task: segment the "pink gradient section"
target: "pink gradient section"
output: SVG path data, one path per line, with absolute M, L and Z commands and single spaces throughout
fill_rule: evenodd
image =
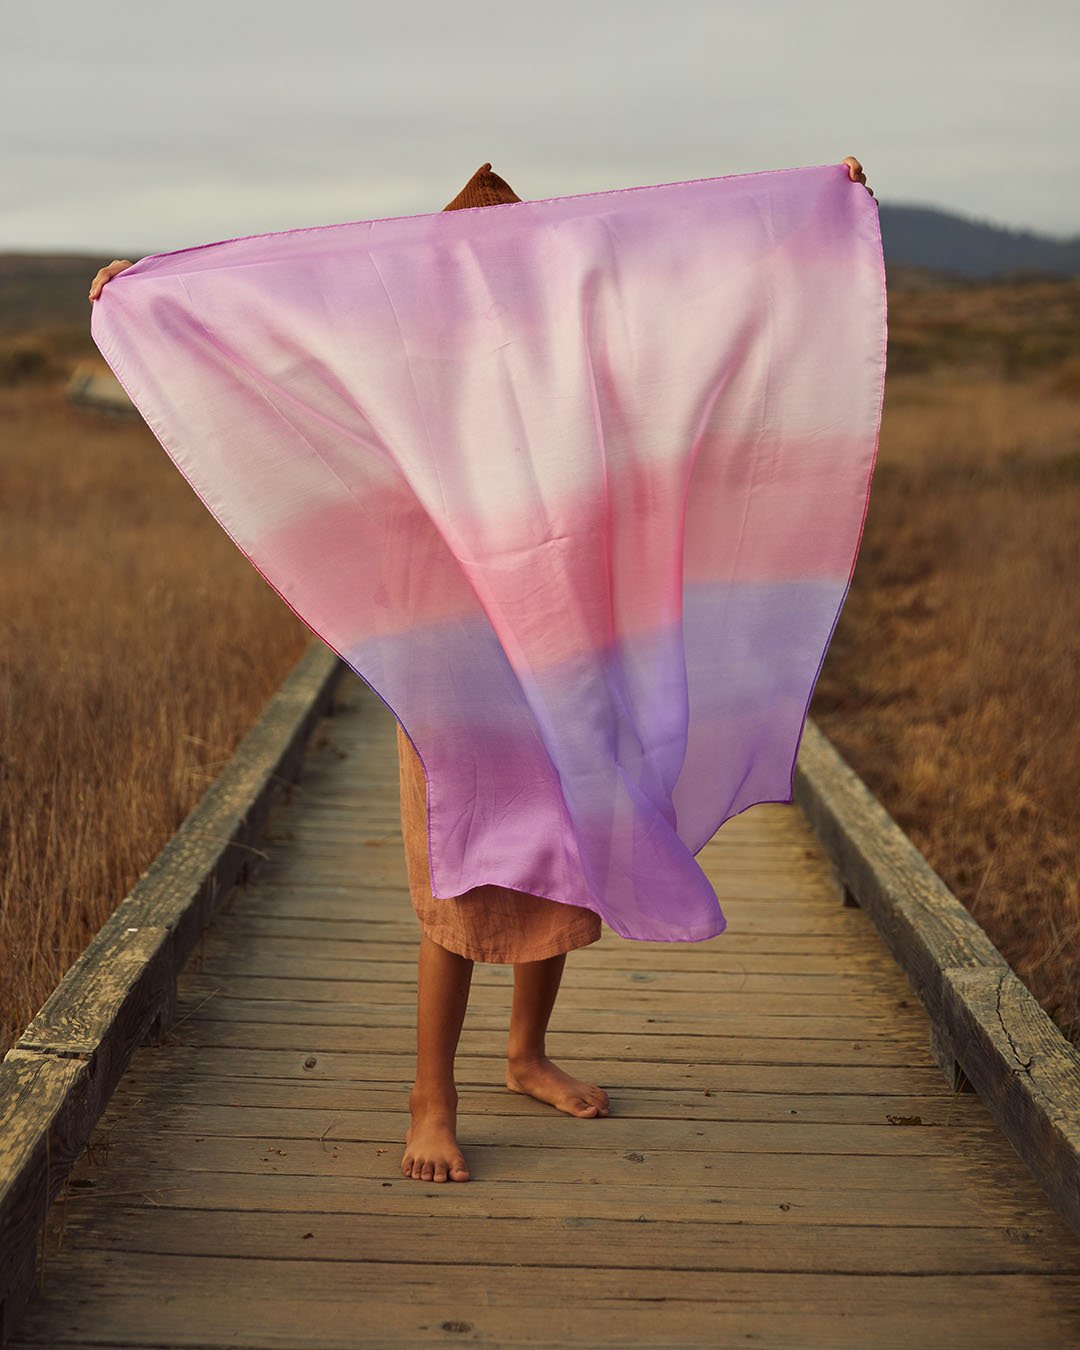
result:
M 693 856 L 725 820 L 759 801 L 788 801 L 808 704 L 855 568 L 876 454 L 885 358 L 885 290 L 876 202 L 837 164 L 278 232 L 146 257 L 112 280 L 92 309 L 92 337 L 165 449 L 218 522 L 293 610 L 381 696 L 408 731 L 427 772 L 431 877 L 437 897 L 493 882 L 593 909 L 623 937 L 696 942 L 726 926 L 716 893 Z

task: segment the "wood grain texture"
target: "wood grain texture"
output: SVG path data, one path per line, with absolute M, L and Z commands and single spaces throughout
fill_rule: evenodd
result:
M 76 1058 L 59 1058 L 26 1051 L 12 1051 L 0 1065 L 0 1339 L 11 1335 L 30 1291 L 38 1252 L 38 1236 L 46 1218 L 49 1202 L 58 1193 L 67 1171 L 81 1152 L 95 1119 L 88 1116 L 90 1074 L 86 1062 Z

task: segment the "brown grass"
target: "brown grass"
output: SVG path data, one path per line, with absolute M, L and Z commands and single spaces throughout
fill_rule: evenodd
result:
M 1066 359 L 1012 379 L 977 362 L 888 377 L 877 470 L 858 565 L 812 704 L 811 714 L 979 922 L 1045 1008 L 1074 1043 L 1080 1044 L 1080 811 L 1080 591 L 1080 401 L 1068 378 L 1076 359 Z M 912 322 L 902 293 L 891 302 L 904 324 Z
M 142 423 L 116 423 L 70 409 L 56 384 L 0 390 L 0 449 L 4 485 L 0 513 L 0 1051 L 5 1050 L 205 790 L 312 637 L 218 526 Z
M 1080 699 L 1080 283 L 896 290 L 890 297 L 890 370 L 878 463 L 859 563 L 810 711 L 989 934 L 1059 1025 L 1080 1045 L 1080 811 L 1080 757 L 1076 742 Z M 50 370 L 79 352 L 81 337 L 61 345 L 50 333 L 33 371 L 19 373 L 25 345 L 16 346 L 14 386 L 0 389 L 0 455 L 6 488 L 0 503 L 0 736 L 0 1048 L 10 1042 L 193 805 L 311 637 L 218 527 L 143 425 L 110 422 L 67 408 Z

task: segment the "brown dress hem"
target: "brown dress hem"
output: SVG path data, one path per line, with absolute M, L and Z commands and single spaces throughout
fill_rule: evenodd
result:
M 600 916 L 586 907 L 560 902 L 497 884 L 480 885 L 456 897 L 434 897 L 431 890 L 427 822 L 427 779 L 419 757 L 399 721 L 396 726 L 399 765 L 402 829 L 412 902 L 423 933 L 447 950 L 474 961 L 511 964 L 542 960 L 596 942 L 603 934 Z

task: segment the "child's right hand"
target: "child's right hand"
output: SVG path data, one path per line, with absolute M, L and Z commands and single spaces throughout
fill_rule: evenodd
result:
M 115 275 L 134 264 L 129 260 L 115 260 L 98 271 L 91 284 L 88 299 L 92 302 L 97 299 L 106 283 Z
M 861 183 L 872 198 L 876 201 L 875 195 L 867 183 L 861 163 L 854 156 L 847 156 L 841 162 L 848 167 L 850 181 Z

